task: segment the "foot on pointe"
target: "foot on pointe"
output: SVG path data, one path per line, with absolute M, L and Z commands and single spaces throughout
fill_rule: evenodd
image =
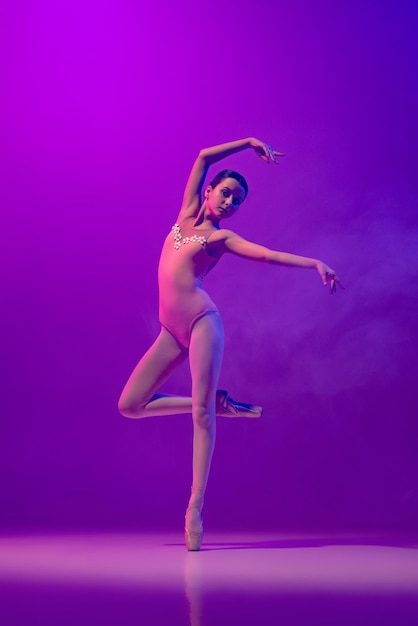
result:
M 263 411 L 262 407 L 241 402 L 236 401 L 231 398 L 226 390 L 218 390 L 216 394 L 216 415 L 224 417 L 234 418 L 238 417 L 255 418 L 261 417 Z
M 203 531 L 202 514 L 198 507 L 189 507 L 186 512 L 185 525 L 185 542 L 188 551 L 199 551 L 203 540 Z

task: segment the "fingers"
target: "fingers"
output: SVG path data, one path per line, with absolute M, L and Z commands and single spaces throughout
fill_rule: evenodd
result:
M 324 286 L 327 286 L 329 281 L 330 294 L 332 295 L 336 292 L 337 288 L 337 284 L 340 288 L 345 289 L 345 288 L 338 277 L 333 270 L 329 270 L 322 274 L 321 274 L 323 281 Z
M 273 162 L 277 164 L 279 163 L 278 159 L 276 158 L 279 156 L 284 156 L 284 154 L 274 150 L 272 147 L 265 145 L 266 151 L 266 155 L 268 158 L 268 162 L 272 161 Z
M 268 146 L 262 143 L 257 152 L 258 155 L 264 162 L 269 163 L 272 158 L 272 149 Z
M 338 285 L 341 289 L 345 290 L 345 287 L 344 286 L 338 277 L 335 274 L 335 280 Z
M 275 150 L 271 147 L 266 144 L 262 144 L 257 151 L 258 156 L 264 160 L 267 164 L 271 162 L 279 164 L 278 157 L 283 156 L 285 154 Z
M 331 271 L 326 271 L 325 274 L 325 280 L 324 285 L 327 286 L 329 280 L 329 287 L 330 293 L 331 295 L 336 292 L 336 286 L 335 273 Z
M 262 152 L 264 153 L 258 152 L 257 153 L 257 154 L 264 162 L 269 163 L 269 157 L 267 152 Z
M 275 160 L 274 152 L 272 148 L 271 147 L 266 145 L 265 148 L 265 152 L 269 162 L 270 160 L 274 162 Z

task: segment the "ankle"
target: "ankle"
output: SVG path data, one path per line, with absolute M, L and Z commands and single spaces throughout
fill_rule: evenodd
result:
M 193 509 L 197 509 L 200 513 L 203 507 L 204 501 L 204 490 L 200 489 L 192 488 L 187 510 L 189 511 Z

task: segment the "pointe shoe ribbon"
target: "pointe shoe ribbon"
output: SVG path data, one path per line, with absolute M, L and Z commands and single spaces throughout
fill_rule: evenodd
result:
M 262 407 L 236 401 L 231 398 L 226 390 L 218 390 L 216 394 L 216 415 L 224 417 L 235 418 L 239 417 L 252 418 L 257 418 L 261 417 L 263 411 Z

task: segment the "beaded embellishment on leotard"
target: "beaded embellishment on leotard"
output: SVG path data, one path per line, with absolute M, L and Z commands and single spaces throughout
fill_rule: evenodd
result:
M 190 243 L 200 243 L 204 249 L 206 247 L 207 239 L 203 236 L 194 235 L 190 237 L 182 237 L 180 226 L 176 223 L 172 228 L 174 236 L 174 247 L 177 251 L 182 245 Z

